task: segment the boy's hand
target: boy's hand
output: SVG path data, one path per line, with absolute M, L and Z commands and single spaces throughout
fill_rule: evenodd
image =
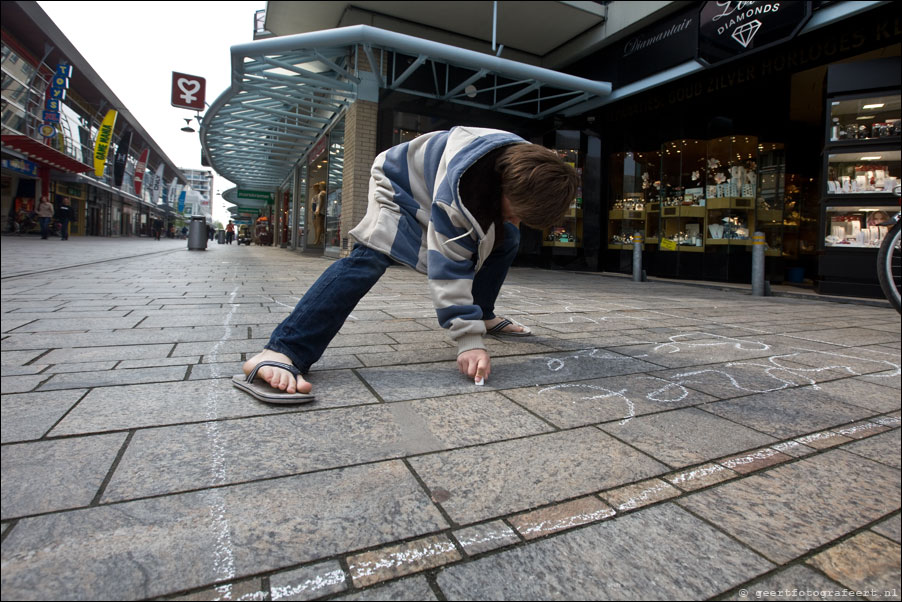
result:
M 458 356 L 457 361 L 460 372 L 475 380 L 487 378 L 491 371 L 491 363 L 489 355 L 485 349 L 473 349 L 463 353 Z

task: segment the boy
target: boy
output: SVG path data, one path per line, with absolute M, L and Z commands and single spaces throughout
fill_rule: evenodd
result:
M 313 400 L 312 385 L 301 377 L 320 356 L 357 304 L 392 263 L 401 263 L 428 275 L 430 290 L 440 323 L 458 345 L 458 366 L 461 372 L 478 382 L 490 375 L 491 362 L 482 339 L 486 333 L 519 336 L 531 334 L 527 328 L 494 315 L 494 304 L 519 245 L 519 222 L 541 229 L 555 224 L 566 212 L 577 193 L 578 179 L 575 170 L 551 150 L 531 144 L 511 133 L 480 128 L 456 127 L 448 131 L 429 133 L 383 152 L 376 158 L 371 173 L 367 213 L 359 225 L 348 233 L 357 243 L 350 255 L 332 264 L 307 292 L 293 311 L 273 332 L 264 350 L 243 364 L 244 375 L 233 376 L 233 385 L 268 403 L 298 403 Z

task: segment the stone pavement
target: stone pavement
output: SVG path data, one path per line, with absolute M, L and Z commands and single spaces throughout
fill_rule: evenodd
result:
M 187 251 L 185 241 L 74 238 L 68 242 L 2 237 L 2 599 L 295 599 L 420 600 L 900 598 L 900 319 L 892 309 L 797 298 L 753 298 L 747 294 L 667 283 L 634 283 L 623 277 L 515 268 L 503 290 L 498 311 L 533 327 L 535 337 L 489 341 L 494 371 L 483 388 L 457 374 L 454 350 L 434 319 L 423 276 L 394 267 L 358 307 L 311 376 L 318 399 L 311 405 L 280 407 L 261 404 L 231 386 L 229 381 L 329 262 L 274 248 L 211 245 L 207 251 Z

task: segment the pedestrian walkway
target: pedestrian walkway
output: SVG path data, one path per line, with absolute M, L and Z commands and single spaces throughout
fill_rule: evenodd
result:
M 2 599 L 286 599 L 425 600 L 890 598 L 900 596 L 900 318 L 891 308 L 784 297 L 754 298 L 743 292 L 515 267 L 502 291 L 498 312 L 531 326 L 535 337 L 488 340 L 494 370 L 483 388 L 457 373 L 454 348 L 436 322 L 423 275 L 393 267 L 361 303 L 310 376 L 318 399 L 308 406 L 268 406 L 233 388 L 229 382 L 330 261 L 276 248 L 211 244 L 206 251 L 187 251 L 185 241 L 71 239 L 67 242 L 2 237 Z

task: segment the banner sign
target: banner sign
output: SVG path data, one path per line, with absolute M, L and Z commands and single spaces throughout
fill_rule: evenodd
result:
M 782 0 L 769 2 L 757 1 L 737 1 L 731 2 L 711 1 L 703 3 L 699 15 L 700 25 L 698 59 L 711 65 L 759 50 L 792 38 L 807 21 L 811 13 L 811 2 Z
M 154 174 L 153 180 L 152 201 L 155 205 L 159 203 L 162 192 L 165 164 L 161 162 Z
M 175 107 L 191 109 L 199 111 L 203 111 L 205 107 L 205 78 L 176 72 L 172 72 L 171 105 Z
M 144 149 L 141 154 L 134 175 L 134 188 L 136 196 L 141 197 L 143 180 L 149 156 L 149 149 Z
M 185 207 L 187 192 L 186 190 L 182 190 L 179 195 L 178 200 L 178 204 L 177 209 L 180 214 L 184 211 Z
M 45 110 L 43 113 L 43 123 L 39 130 L 44 137 L 53 137 L 56 133 L 56 128 L 53 124 L 60 122 L 61 103 L 66 97 L 66 91 L 69 86 L 69 79 L 72 74 L 72 67 L 66 63 L 57 64 L 45 104 Z
M 238 189 L 237 194 L 237 199 L 260 200 L 270 202 L 273 200 L 272 192 L 242 189 Z
M 118 114 L 116 110 L 110 109 L 107 113 L 101 125 L 95 140 L 94 155 L 94 168 L 95 176 L 99 178 L 103 177 L 110 145 L 112 141 L 113 132 Z
M 120 138 L 115 155 L 114 162 L 114 186 L 121 188 L 126 168 L 130 146 L 132 132 L 129 130 Z

